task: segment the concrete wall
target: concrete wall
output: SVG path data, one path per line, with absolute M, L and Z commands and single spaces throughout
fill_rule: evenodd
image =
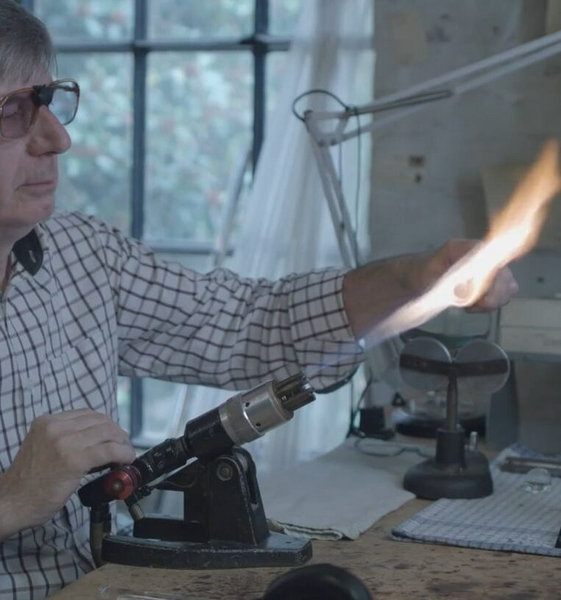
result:
M 531 163 L 545 139 L 561 135 L 561 55 L 500 79 L 456 99 L 440 102 L 374 133 L 373 192 L 370 221 L 372 247 L 374 256 L 433 248 L 452 236 L 479 237 L 485 233 L 488 221 L 481 171 L 493 165 Z M 544 0 L 429 0 L 376 0 L 375 46 L 377 53 L 375 88 L 379 98 L 541 36 L 545 33 L 548 3 Z

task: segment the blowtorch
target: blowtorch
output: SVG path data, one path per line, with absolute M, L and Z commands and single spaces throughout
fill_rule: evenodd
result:
M 166 440 L 150 449 L 140 456 L 129 466 L 120 466 L 83 486 L 78 492 L 81 502 L 88 507 L 104 504 L 117 499 L 126 500 L 129 506 L 143 497 L 142 488 L 148 484 L 184 465 L 193 457 L 203 461 L 209 461 L 236 445 L 241 445 L 259 438 L 275 427 L 292 419 L 294 411 L 313 401 L 315 397 L 313 389 L 303 374 L 297 374 L 281 381 L 269 380 L 245 392 L 240 393 L 230 398 L 221 405 L 188 422 L 183 436 Z
M 78 492 L 82 504 L 91 508 L 90 545 L 97 566 L 104 561 L 172 568 L 227 568 L 235 564 L 239 566 L 274 566 L 300 564 L 311 556 L 310 543 L 269 532 L 256 478 L 255 466 L 248 452 L 238 447 L 262 436 L 272 429 L 292 419 L 294 411 L 315 400 L 314 390 L 304 375 L 299 373 L 280 381 L 270 380 L 228 399 L 221 405 L 188 422 L 181 437 L 168 439 L 145 452 L 130 465 L 121 465 L 84 485 Z M 184 516 L 182 521 L 160 516 L 146 516 L 138 503 L 155 489 L 184 492 Z M 124 500 L 134 521 L 133 538 L 110 534 L 111 525 L 108 504 L 117 499 Z

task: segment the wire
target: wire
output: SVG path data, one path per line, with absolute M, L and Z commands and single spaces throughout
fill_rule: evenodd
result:
M 366 382 L 365 386 L 360 396 L 356 407 L 354 409 L 352 405 L 352 399 L 351 401 L 350 422 L 346 437 L 348 438 L 352 435 L 356 435 L 360 437 L 365 437 L 363 432 L 360 431 L 354 424 L 357 415 L 360 409 L 362 403 L 370 387 L 374 381 L 373 375 L 371 374 Z
M 416 446 L 411 444 L 395 442 L 377 442 L 370 439 L 366 441 L 365 437 L 357 439 L 354 443 L 354 448 L 363 454 L 383 458 L 394 457 L 406 452 L 413 452 L 424 458 L 432 458 L 435 454 L 435 448 L 432 446 Z M 369 448 L 364 447 L 365 442 L 371 443 Z
M 310 95 L 317 94 L 323 94 L 327 95 L 333 99 L 341 105 L 345 110 L 349 110 L 351 107 L 347 105 L 337 96 L 333 93 L 327 90 L 319 88 L 315 88 L 302 93 L 296 97 L 292 104 L 292 112 L 300 121 L 305 122 L 304 116 L 298 113 L 296 109 L 296 105 L 301 99 Z
M 359 215 L 359 205 L 361 181 L 361 162 L 362 158 L 361 145 L 361 136 L 362 132 L 361 130 L 360 115 L 358 111 L 358 107 L 354 105 L 353 109 L 357 120 L 357 178 L 355 194 L 355 243 L 358 249 L 358 237 Z M 357 267 L 360 266 L 359 256 L 357 254 Z

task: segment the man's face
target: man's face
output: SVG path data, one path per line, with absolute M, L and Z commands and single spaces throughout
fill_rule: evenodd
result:
M 23 137 L 16 139 L 5 139 L 0 136 L 0 237 L 0 246 L 4 242 L 13 243 L 31 230 L 36 224 L 45 220 L 52 214 L 55 204 L 55 192 L 58 180 L 57 156 L 70 148 L 71 142 L 66 130 L 46 106 L 40 106 L 35 123 Z M 52 78 L 43 70 L 37 70 L 28 81 L 16 80 L 0 82 L 0 98 L 8 93 L 21 88 L 50 83 Z

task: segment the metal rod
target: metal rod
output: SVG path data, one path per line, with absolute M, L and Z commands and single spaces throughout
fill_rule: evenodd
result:
M 495 67 L 509 61 L 514 60 L 555 44 L 561 43 L 561 32 L 557 32 L 518 46 L 447 73 L 413 86 L 405 90 L 390 94 L 380 100 L 387 102 L 400 99 L 427 91 L 433 88 L 449 84 L 450 82 L 458 80 L 478 72 Z M 322 113 L 317 111 L 314 115 L 314 119 L 322 119 Z M 374 103 L 363 107 L 366 109 L 377 104 L 381 101 L 379 100 Z M 346 111 L 340 111 L 340 117 L 346 116 Z
M 496 71 L 485 73 L 476 78 L 470 80 L 464 83 L 459 84 L 453 88 L 456 95 L 460 95 L 466 92 L 481 86 L 493 80 L 508 74 L 519 70 L 525 67 L 541 61 L 560 53 L 561 51 L 561 42 L 547 47 L 541 51 L 535 52 L 528 56 L 522 58 L 518 61 L 507 65 Z
M 449 380 L 447 396 L 446 415 L 446 429 L 450 431 L 456 431 L 458 427 L 458 391 L 456 374 L 452 373 Z
M 226 198 L 221 223 L 213 252 L 215 253 L 214 262 L 215 267 L 222 266 L 226 257 L 231 251 L 229 244 L 240 199 L 243 188 L 245 174 L 251 164 L 252 152 L 250 151 L 240 156 L 238 162 L 234 168 L 234 174 L 226 193 Z
M 444 90 L 438 90 L 410 96 L 399 97 L 395 100 L 388 101 L 385 97 L 370 104 L 356 107 L 352 106 L 344 111 L 319 112 L 307 111 L 305 115 L 310 120 L 322 120 L 332 118 L 344 119 L 358 115 L 375 114 L 381 112 L 398 109 L 404 107 L 431 102 L 448 98 L 453 94 L 449 89 Z
M 482 86 L 498 78 L 555 55 L 561 53 L 561 45 L 560 40 L 528 55 L 524 55 L 518 60 L 490 72 L 484 73 L 470 81 L 456 85 L 449 90 L 447 97 L 457 97 L 466 92 Z M 320 132 L 318 128 L 313 129 L 317 133 L 314 137 L 319 145 L 334 145 L 346 141 L 366 132 L 371 132 L 399 120 L 431 105 L 430 101 L 410 106 L 406 105 L 398 112 L 376 120 L 339 136 L 335 136 L 330 132 Z M 373 104 L 356 108 L 363 114 L 369 112 L 367 108 L 372 108 L 371 113 L 379 112 L 379 105 L 389 105 L 394 100 L 406 100 L 405 94 L 410 95 L 414 91 L 419 91 L 429 85 L 436 85 L 437 80 L 433 80 L 420 86 L 416 86 L 397 95 L 393 94 L 383 98 Z M 338 113 L 328 113 L 332 118 L 347 119 L 352 111 L 342 111 Z M 309 111 L 306 116 L 307 121 L 318 120 L 322 118 L 322 113 L 316 113 Z M 444 99 L 445 95 L 440 96 L 432 99 Z M 442 78 L 438 78 L 438 84 L 443 83 Z M 561 38 L 559 34 L 552 36 L 546 36 Z M 455 72 L 448 74 L 452 76 Z
M 320 148 L 316 142 L 312 139 L 312 149 L 318 166 L 318 170 L 334 228 L 344 265 L 348 267 L 355 267 L 357 264 L 357 257 L 353 254 L 352 233 L 347 229 L 341 209 L 335 197 L 333 189 L 338 186 L 337 180 L 333 181 L 330 176 L 332 169 L 327 168 L 331 160 L 329 156 L 325 157 L 324 152 L 329 152 L 328 148 Z
M 515 63 L 509 64 L 495 71 L 485 73 L 478 77 L 455 86 L 450 89 L 450 97 L 458 97 L 467 92 L 482 86 L 496 79 L 561 53 L 561 43 L 557 43 L 523 58 Z M 360 128 L 349 131 L 340 136 L 338 143 L 341 143 L 355 137 L 356 135 L 374 131 L 391 123 L 399 120 L 418 111 L 430 106 L 429 102 L 423 103 L 405 107 L 397 113 L 382 117 Z M 324 143 L 333 145 L 332 137 L 328 134 L 324 134 L 320 141 Z

